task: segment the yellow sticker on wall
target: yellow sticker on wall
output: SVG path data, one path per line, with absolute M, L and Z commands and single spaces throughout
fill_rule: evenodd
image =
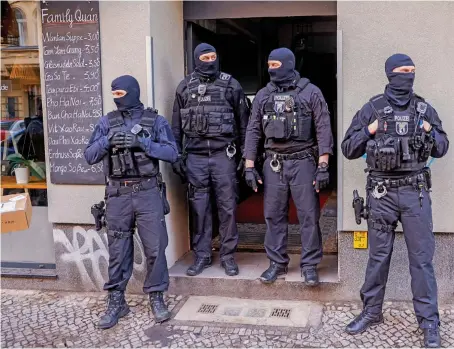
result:
M 368 240 L 367 231 L 354 231 L 354 235 L 353 246 L 355 249 L 367 249 L 368 247 Z

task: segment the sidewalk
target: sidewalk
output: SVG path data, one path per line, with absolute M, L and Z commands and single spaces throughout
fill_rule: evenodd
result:
M 96 323 L 105 306 L 105 294 L 93 293 L 69 293 L 8 290 L 2 290 L 1 319 L 1 347 L 8 347 L 145 347 L 168 347 L 172 348 L 201 347 L 299 348 L 304 347 L 326 348 L 331 347 L 341 348 L 398 347 L 421 347 L 422 334 L 418 334 L 411 303 L 401 303 L 387 302 L 385 306 L 385 323 L 357 336 L 349 336 L 343 332 L 343 328 L 359 311 L 359 303 L 323 303 L 323 312 L 321 324 L 316 328 L 269 327 L 237 324 L 205 323 L 172 320 L 161 325 L 156 325 L 152 318 L 146 296 L 128 295 L 127 299 L 132 311 L 112 329 L 103 331 L 96 328 Z M 440 306 L 442 343 L 443 347 L 454 347 L 454 304 Z M 176 313 L 187 300 L 180 296 L 167 296 L 170 307 Z

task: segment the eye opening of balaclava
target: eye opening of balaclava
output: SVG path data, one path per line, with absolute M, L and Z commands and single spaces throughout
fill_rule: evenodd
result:
M 290 85 L 297 76 L 295 69 L 295 57 L 292 51 L 287 48 L 279 48 L 272 51 L 271 52 L 268 58 L 269 61 L 279 61 L 282 65 L 278 68 L 272 69 L 268 69 L 271 81 L 277 85 L 282 87 Z
M 406 106 L 412 98 L 413 92 L 413 86 L 415 77 L 415 73 L 403 73 L 393 72 L 393 69 L 404 66 L 414 66 L 412 59 L 407 55 L 398 53 L 391 56 L 385 61 L 385 71 L 389 82 L 385 89 L 385 95 L 392 105 L 400 107 Z
M 216 49 L 212 45 L 205 43 L 201 43 L 195 48 L 194 53 L 194 59 L 195 71 L 199 74 L 204 77 L 211 77 L 216 76 L 219 71 L 219 58 L 217 57 L 215 61 L 209 62 L 205 62 L 200 60 L 200 56 L 204 54 L 213 52 L 216 53 Z
M 140 87 L 138 81 L 133 77 L 129 75 L 123 75 L 113 80 L 111 86 L 111 91 L 122 90 L 127 92 L 125 96 L 118 98 L 114 98 L 114 101 L 117 106 L 117 110 L 123 111 L 135 109 L 143 107 L 143 106 L 140 100 Z

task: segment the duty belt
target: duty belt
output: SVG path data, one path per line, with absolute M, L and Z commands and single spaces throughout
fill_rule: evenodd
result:
M 307 158 L 307 157 L 316 155 L 317 150 L 318 149 L 316 147 L 308 149 L 302 151 L 289 154 L 285 154 L 274 152 L 269 150 L 265 151 L 266 157 L 270 157 L 274 159 L 274 158 L 278 160 L 295 160 Z
M 277 173 L 281 171 L 282 166 L 281 162 L 287 160 L 298 160 L 306 158 L 314 155 L 317 151 L 317 147 L 312 147 L 312 148 L 290 154 L 282 154 L 267 150 L 265 153 L 266 157 L 271 158 L 270 162 L 270 166 L 273 171 Z
M 404 178 L 396 179 L 384 179 L 380 178 L 368 177 L 367 182 L 368 187 L 372 187 L 371 188 L 379 186 L 384 186 L 388 188 L 399 188 L 397 187 L 416 185 L 419 183 L 430 183 L 430 173 L 425 171 Z
M 108 196 L 118 196 L 150 189 L 156 187 L 159 183 L 159 179 L 156 177 L 152 177 L 148 179 L 126 180 L 128 179 L 120 180 L 109 180 L 107 187 L 107 192 Z

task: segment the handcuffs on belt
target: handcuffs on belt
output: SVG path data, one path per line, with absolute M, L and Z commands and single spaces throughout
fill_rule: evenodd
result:
M 236 147 L 234 145 L 230 144 L 229 144 L 226 149 L 226 153 L 228 158 L 229 158 L 229 160 L 233 159 L 236 154 Z
M 373 188 L 372 195 L 375 199 L 379 199 L 383 197 L 387 194 L 387 191 L 386 186 L 385 186 L 383 181 L 379 182 L 378 182 L 376 186 Z
M 281 169 L 281 163 L 277 158 L 277 154 L 274 154 L 271 160 L 270 161 L 270 166 L 273 171 L 277 173 L 279 173 Z

